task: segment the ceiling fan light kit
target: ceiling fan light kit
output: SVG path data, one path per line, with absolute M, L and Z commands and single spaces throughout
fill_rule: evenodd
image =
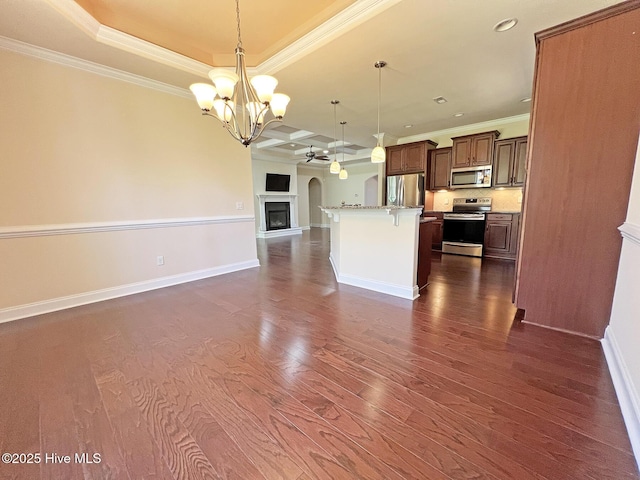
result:
M 266 75 L 258 75 L 250 79 L 247 74 L 241 38 L 239 0 L 236 0 L 236 10 L 238 41 L 235 51 L 236 59 L 235 73 L 223 68 L 214 68 L 209 72 L 209 76 L 214 85 L 199 83 L 192 84 L 190 87 L 203 114 L 217 118 L 234 138 L 246 146 L 259 137 L 266 126 L 273 122 L 280 122 L 285 114 L 290 98 L 286 95 L 274 92 L 278 82 L 274 77 Z M 265 122 L 265 118 L 269 111 L 275 117 Z M 216 114 L 211 113 L 212 107 Z

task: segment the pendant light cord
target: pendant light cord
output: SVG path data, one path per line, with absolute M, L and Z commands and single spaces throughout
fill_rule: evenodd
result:
M 240 15 L 239 0 L 236 0 L 236 7 L 237 25 L 238 43 L 237 45 L 240 49 L 242 46 L 241 36 L 240 27 Z
M 378 99 L 378 105 L 377 120 L 378 124 L 377 141 L 377 145 L 380 146 L 380 115 L 381 93 L 381 74 L 382 66 L 380 66 L 379 68 L 378 66 L 379 74 L 379 78 Z
M 334 104 L 333 102 L 334 108 L 334 153 L 335 161 L 339 161 L 337 159 L 337 121 L 336 108 L 337 102 L 335 102 Z

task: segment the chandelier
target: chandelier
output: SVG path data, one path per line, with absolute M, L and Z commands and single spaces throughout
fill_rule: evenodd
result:
M 246 71 L 245 60 L 245 52 L 242 46 L 240 27 L 240 17 L 239 0 L 236 0 L 236 9 L 238 42 L 235 50 L 236 62 L 235 73 L 223 68 L 214 68 L 209 72 L 209 76 L 214 85 L 203 83 L 193 83 L 190 87 L 203 114 L 217 118 L 234 138 L 246 146 L 259 137 L 266 126 L 273 122 L 281 121 L 286 111 L 290 98 L 286 95 L 274 92 L 278 82 L 274 77 L 266 75 L 258 75 L 249 79 Z M 270 109 L 274 118 L 264 122 Z

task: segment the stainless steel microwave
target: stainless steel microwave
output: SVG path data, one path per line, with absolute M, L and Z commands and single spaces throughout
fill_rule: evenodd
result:
M 477 167 L 471 167 L 455 168 L 451 170 L 450 189 L 475 188 L 484 188 L 491 187 L 492 175 L 492 166 L 479 166 Z

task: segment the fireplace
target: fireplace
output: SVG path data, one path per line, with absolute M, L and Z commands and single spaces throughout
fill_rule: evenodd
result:
M 267 231 L 285 229 L 290 228 L 290 202 L 266 202 L 265 205 L 266 227 Z
M 259 228 L 255 235 L 259 238 L 264 238 L 277 237 L 302 234 L 302 229 L 298 226 L 296 209 L 297 207 L 296 194 L 286 193 L 270 193 L 257 194 L 258 204 L 256 207 L 256 212 L 259 216 Z

